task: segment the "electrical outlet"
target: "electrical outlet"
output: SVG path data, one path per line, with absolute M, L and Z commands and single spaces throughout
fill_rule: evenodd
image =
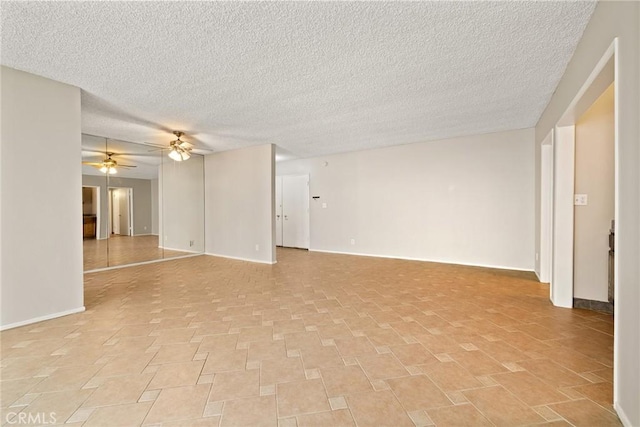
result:
M 194 240 L 190 240 L 190 247 L 193 247 L 195 243 L 195 241 Z
M 351 245 L 355 245 L 356 244 L 356 240 L 352 238 L 351 240 L 350 238 L 350 243 Z
M 535 260 L 538 261 L 539 259 L 539 253 L 536 253 L 535 256 Z
M 586 194 L 575 194 L 574 197 L 574 205 L 579 206 L 584 206 L 588 204 L 588 195 Z
M 323 209 L 326 209 L 327 207 L 327 203 L 322 203 L 322 205 L 321 205 Z
M 255 251 L 259 251 L 259 244 L 256 244 L 255 247 Z

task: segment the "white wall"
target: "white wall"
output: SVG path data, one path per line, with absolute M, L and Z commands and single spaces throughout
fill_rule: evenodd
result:
M 622 421 L 628 426 L 640 426 L 640 406 L 637 401 L 640 394 L 640 292 L 640 182 L 640 126 L 640 19 L 640 2 L 599 2 L 576 50 L 549 104 L 536 127 L 536 143 L 542 141 L 564 113 L 616 37 L 618 41 L 616 80 L 617 92 L 616 106 L 618 118 L 617 146 L 616 159 L 617 164 L 616 179 L 616 287 L 614 357 L 614 405 Z
M 277 175 L 310 173 L 310 194 L 321 198 L 310 201 L 310 250 L 341 252 L 528 270 L 534 269 L 534 129 L 465 137 L 334 155 L 325 157 L 277 163 Z
M 580 117 L 575 126 L 575 194 L 587 194 L 589 203 L 585 206 L 575 206 L 574 221 L 574 297 L 583 299 L 608 302 L 608 256 L 609 248 L 608 239 L 610 226 L 615 213 L 614 176 L 614 87 L 610 86 L 585 114 Z
M 188 161 L 176 162 L 164 155 L 163 163 L 160 167 L 159 182 L 159 197 L 160 205 L 159 222 L 160 246 L 166 249 L 195 252 L 205 252 L 204 224 L 204 161 L 203 156 L 193 154 Z
M 0 275 L 1 312 L 0 325 L 2 329 L 84 310 L 83 303 L 81 164 L 80 142 L 81 138 L 80 92 L 78 88 L 5 67 L 0 70 L 2 86 L 1 97 L 1 178 L 0 197 L 2 201 L 1 238 L 2 267 Z M 29 155 L 25 155 L 25 147 L 29 147 Z
M 206 250 L 208 254 L 266 263 L 275 263 L 274 181 L 275 177 L 275 150 L 272 144 L 222 152 L 205 156 L 206 246 Z

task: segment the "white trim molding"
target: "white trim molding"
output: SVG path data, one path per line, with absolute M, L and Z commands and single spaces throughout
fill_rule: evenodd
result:
M 241 261 L 271 265 L 273 265 L 277 263 L 277 261 L 268 261 L 252 259 L 240 257 L 211 253 L 205 253 L 205 255 L 210 256 L 229 259 Z
M 84 306 L 83 306 L 78 308 L 55 313 L 26 320 L 6 325 L 0 326 L 0 331 L 11 329 L 36 323 L 57 318 L 73 314 L 75 314 L 86 311 Z
M 467 263 L 455 261 L 439 259 L 416 258 L 412 257 L 407 257 L 392 255 L 385 255 L 337 251 L 313 249 L 309 249 L 310 252 L 315 252 L 335 254 L 360 256 L 391 259 L 395 259 L 412 261 L 429 262 L 443 264 L 457 265 L 475 267 L 496 269 L 505 270 L 529 272 L 535 273 L 534 269 L 525 269 L 513 267 L 483 264 L 473 263 Z
M 109 267 L 99 268 L 91 270 L 84 271 L 84 274 L 91 273 L 113 270 L 122 268 L 139 266 L 141 265 L 152 264 L 167 261 L 171 261 L 179 259 L 194 257 L 205 254 L 201 252 L 200 252 L 190 254 L 168 258 L 162 258 L 154 260 L 145 261 L 129 264 L 118 265 Z

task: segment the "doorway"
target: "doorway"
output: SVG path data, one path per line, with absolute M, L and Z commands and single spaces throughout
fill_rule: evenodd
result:
M 614 237 L 619 234 L 620 223 L 629 224 L 621 214 L 620 182 L 621 178 L 619 164 L 627 161 L 621 154 L 619 139 L 620 131 L 620 108 L 618 39 L 615 38 L 577 93 L 554 127 L 551 146 L 553 193 L 549 201 L 552 207 L 552 243 L 550 247 L 552 260 L 550 264 L 551 300 L 554 306 L 570 308 L 584 308 L 601 311 L 613 312 L 613 316 L 605 318 L 614 325 L 601 333 L 602 341 L 588 340 L 580 344 L 595 349 L 605 346 L 613 346 L 613 398 L 611 402 L 619 415 L 618 396 L 622 379 L 620 369 L 620 358 L 627 357 L 620 341 L 620 329 L 624 327 L 619 311 L 620 291 L 619 259 L 628 255 Z M 596 102 L 604 102 L 609 105 L 607 114 L 597 114 L 594 121 L 592 110 Z M 591 125 L 599 121 L 607 121 L 606 132 L 590 129 Z M 585 153 L 591 158 L 591 163 L 580 163 Z M 598 223 L 591 222 L 595 210 L 598 214 Z M 591 153 L 590 147 L 580 147 L 586 140 L 588 145 L 595 144 Z M 602 174 L 603 163 L 607 163 L 606 176 Z M 603 155 L 601 151 L 605 144 L 608 151 Z M 579 148 L 586 148 L 586 152 L 581 154 Z M 612 295 L 612 303 L 609 299 L 609 291 Z M 600 187 L 606 187 L 603 194 Z M 540 253 L 541 257 L 549 255 Z
M 614 110 L 614 84 L 611 84 L 598 98 L 577 120 L 575 126 L 574 241 L 574 286 L 573 305 L 577 308 L 596 309 L 609 312 L 613 311 L 609 294 L 610 266 L 610 236 L 615 215 L 615 180 L 614 141 L 615 137 Z
M 305 249 L 309 249 L 309 175 L 286 175 L 276 177 L 276 246 Z
M 122 187 L 109 187 L 109 235 L 132 236 L 133 234 L 133 189 Z
M 551 150 L 549 154 L 552 164 L 550 173 L 553 184 L 553 190 L 545 207 L 551 206 L 551 244 L 547 249 L 552 253 L 549 265 L 551 302 L 557 306 L 571 308 L 575 306 L 584 308 L 613 309 L 607 297 L 608 277 L 600 271 L 596 273 L 592 267 L 602 270 L 601 266 L 609 266 L 609 234 L 615 227 L 611 222 L 617 215 L 617 154 L 617 88 L 615 84 L 616 70 L 616 39 L 612 44 L 556 125 L 551 138 Z M 591 156 L 590 165 L 576 156 L 576 145 L 586 140 L 579 135 L 590 135 L 591 131 L 581 131 L 580 126 L 584 126 L 585 115 L 607 90 L 611 98 L 610 128 L 607 145 L 609 169 L 607 178 L 598 178 L 586 187 L 584 183 L 601 171 L 604 156 Z M 608 220 L 599 222 L 597 234 L 589 236 L 586 230 L 594 231 L 594 225 L 585 226 L 583 221 L 593 209 L 606 213 Z M 583 285 L 596 276 L 602 276 L 600 289 L 594 292 L 593 285 Z M 598 263 L 587 261 L 593 251 L 602 253 Z M 608 182 L 605 193 L 594 185 L 602 186 L 603 182 Z M 576 174 L 586 177 L 586 181 L 576 181 Z M 540 252 L 541 261 L 550 255 Z M 617 267 L 615 263 L 611 263 L 614 271 Z M 600 140 L 593 143 L 602 145 Z M 587 300 L 587 308 L 582 300 Z M 589 198 L 589 191 L 594 196 Z M 545 216 L 541 211 L 541 219 Z
M 83 239 L 99 239 L 100 233 L 100 188 L 95 186 L 82 186 L 82 202 L 83 224 Z

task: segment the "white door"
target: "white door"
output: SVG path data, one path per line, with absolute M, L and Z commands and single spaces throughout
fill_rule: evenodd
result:
M 111 199 L 111 204 L 112 234 L 120 234 L 120 219 L 119 215 L 120 211 L 120 200 L 117 188 L 110 191 Z
M 278 176 L 275 183 L 276 187 L 275 192 L 275 202 L 276 230 L 276 246 L 283 246 L 283 242 L 282 235 L 283 231 L 282 198 L 282 177 Z
M 130 210 L 130 198 L 129 194 L 131 190 L 126 188 L 122 188 L 118 189 L 119 199 L 119 203 L 120 233 L 118 234 L 130 236 L 131 235 L 130 230 L 131 223 L 129 214 Z
M 309 249 L 309 189 L 308 185 L 309 179 L 307 174 L 300 176 L 283 176 L 282 179 L 282 245 L 286 247 L 302 248 Z

